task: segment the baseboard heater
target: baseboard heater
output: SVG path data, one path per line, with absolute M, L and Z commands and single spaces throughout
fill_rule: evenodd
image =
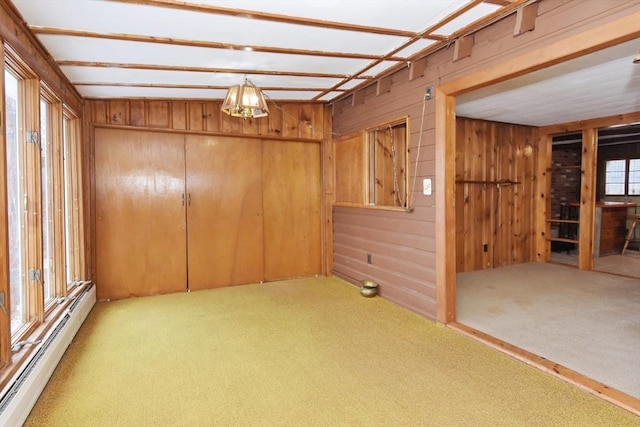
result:
M 88 284 L 87 288 L 73 301 L 39 345 L 21 371 L 19 371 L 0 394 L 0 426 L 22 426 L 67 348 L 94 305 L 96 301 L 95 286 Z

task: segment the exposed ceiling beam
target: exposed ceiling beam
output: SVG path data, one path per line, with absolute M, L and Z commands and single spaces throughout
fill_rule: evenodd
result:
M 202 89 L 208 89 L 227 90 L 230 86 L 202 85 L 176 84 L 133 83 L 107 82 L 71 82 L 76 86 L 91 86 L 114 87 L 132 87 L 153 88 Z M 289 91 L 312 92 L 324 91 L 327 88 L 297 87 L 278 87 L 260 86 L 260 90 L 279 91 Z M 345 91 L 345 89 L 337 89 L 336 91 L 341 92 Z
M 157 65 L 151 64 L 116 63 L 104 62 L 76 61 L 70 60 L 56 61 L 59 66 L 95 67 L 110 68 L 140 69 L 145 70 L 174 71 L 217 73 L 241 74 L 252 75 L 267 75 L 290 76 L 309 77 L 338 78 L 342 79 L 352 77 L 344 74 L 319 73 L 315 73 L 288 71 L 277 71 L 246 69 L 230 69 L 218 68 L 196 67 Z M 358 76 L 358 79 L 373 79 L 373 76 Z
M 392 51 L 388 53 L 389 56 L 394 55 L 398 52 L 406 48 L 418 40 L 422 38 L 424 34 L 429 34 L 445 25 L 479 4 L 483 0 L 472 0 L 464 6 L 450 14 L 434 25 L 428 28 L 421 33 L 416 35 Z M 385 60 L 384 58 L 373 61 L 365 67 L 353 74 L 353 76 L 359 76 L 376 66 Z M 346 79 L 334 86 L 326 92 L 318 95 L 313 100 L 317 100 L 328 93 L 333 91 L 350 81 L 353 78 L 346 78 Z M 395 71 L 406 65 L 402 64 L 391 68 Z M 355 90 L 364 86 L 369 83 L 363 83 L 352 90 Z M 436 45 L 440 46 L 444 43 L 442 40 Z M 416 58 L 419 56 L 415 55 L 411 58 Z M 388 75 L 392 73 L 384 73 Z
M 276 22 L 325 28 L 349 31 L 379 34 L 385 35 L 405 37 L 414 37 L 417 33 L 409 31 L 379 27 L 350 24 L 339 22 L 269 13 L 221 7 L 211 5 L 191 3 L 177 0 L 108 0 L 117 2 L 148 5 L 162 7 L 193 11 L 203 13 L 207 13 Z M 439 36 L 433 35 L 434 39 L 438 40 Z M 423 37 L 431 38 L 430 34 Z
M 422 59 L 448 45 L 458 38 L 478 31 L 494 22 L 503 18 L 514 12 L 519 6 L 533 2 L 538 0 L 512 0 L 509 4 L 453 33 L 445 40 L 435 43 L 410 57 L 408 61 L 414 61 Z M 458 10 L 452 13 L 431 27 L 424 30 L 423 33 L 430 33 L 445 25 L 484 1 L 485 0 L 474 0 Z M 374 78 L 379 78 L 396 72 L 406 65 L 404 64 L 397 64 Z M 344 95 L 339 96 L 345 99 L 350 93 L 350 91 L 355 91 L 369 84 L 369 82 L 363 82 L 353 88 Z M 353 75 L 358 77 L 358 73 L 364 73 L 380 62 L 373 62 L 363 69 Z M 405 48 L 404 45 L 389 53 L 392 55 Z M 346 82 L 346 81 L 334 86 L 333 90 Z M 326 95 L 321 93 L 316 99 Z M 407 45 L 412 43 L 414 41 L 409 41 Z M 339 101 L 339 98 L 334 101 Z
M 196 40 L 190 40 L 142 35 L 128 34 L 105 33 L 36 26 L 29 26 L 30 30 L 35 34 L 80 37 L 137 42 L 150 43 L 219 49 L 241 50 L 259 52 L 299 55 L 372 60 L 382 58 L 382 55 L 378 55 L 342 52 L 332 52 L 301 49 L 280 48 L 271 46 L 243 45 Z M 390 56 L 384 60 L 395 61 L 407 61 L 405 57 Z
M 486 3 L 493 4 L 500 6 L 506 6 L 514 2 L 516 0 L 482 0 Z

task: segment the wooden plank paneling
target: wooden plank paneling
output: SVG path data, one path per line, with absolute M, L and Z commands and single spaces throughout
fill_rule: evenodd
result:
M 188 104 L 183 101 L 175 101 L 171 103 L 171 119 L 172 129 L 181 130 L 187 129 L 187 112 Z
M 270 104 L 270 114 L 267 118 L 253 119 L 244 119 L 227 115 L 220 111 L 221 101 L 153 100 L 135 100 L 112 99 L 112 100 L 88 100 L 92 113 L 91 124 L 122 126 L 146 127 L 158 129 L 183 130 L 216 134 L 220 135 L 224 134 L 240 136 L 269 136 L 274 138 L 323 140 L 324 135 L 331 132 L 324 130 L 326 114 L 323 105 L 319 103 L 298 103 Z
M 101 124 L 110 123 L 107 111 L 108 105 L 106 101 L 93 101 L 91 104 L 92 118 L 92 122 L 96 124 Z
M 220 113 L 221 103 L 217 102 L 208 102 L 204 104 L 204 112 L 203 110 L 204 118 L 204 128 L 209 132 L 220 132 Z
M 364 162 L 365 151 L 363 133 L 357 133 L 352 136 L 335 142 L 334 146 L 335 152 L 335 202 L 338 204 L 345 204 L 363 206 L 365 202 L 365 186 L 364 179 L 365 175 Z
M 128 125 L 130 120 L 129 117 L 129 106 L 127 102 L 123 100 L 115 100 L 108 103 L 108 109 L 109 123 L 113 124 L 124 125 Z
M 170 113 L 169 102 L 165 101 L 149 101 L 146 103 L 147 111 L 147 118 L 146 122 L 149 127 L 167 128 L 171 128 L 171 118 Z
M 141 100 L 129 100 L 130 108 L 130 118 L 131 120 L 130 125 L 140 127 L 147 126 L 147 116 L 146 105 L 145 101 Z M 91 101 L 92 103 L 95 101 Z
M 263 146 L 263 176 L 265 279 L 271 280 L 319 274 L 322 268 L 320 221 L 321 195 L 320 145 L 315 143 L 265 140 Z
M 456 231 L 456 267 L 458 272 L 505 266 L 517 263 L 528 262 L 534 259 L 533 243 L 534 227 L 534 179 L 537 151 L 535 147 L 536 128 L 475 120 L 458 117 L 456 135 Z M 495 184 L 505 180 L 519 184 Z
M 203 110 L 203 103 L 194 101 L 188 103 L 188 129 L 190 130 L 199 131 L 204 129 Z

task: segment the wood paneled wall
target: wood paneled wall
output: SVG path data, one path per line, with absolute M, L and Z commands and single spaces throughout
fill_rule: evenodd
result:
M 302 140 L 324 140 L 324 106 L 319 103 L 289 103 L 271 104 L 271 113 L 267 118 L 243 120 L 220 112 L 222 101 L 156 100 L 133 100 L 115 99 L 113 100 L 88 100 L 91 113 L 91 120 L 93 125 L 113 125 L 172 130 L 248 136 L 256 136 Z
M 386 297 L 429 318 L 436 319 L 436 277 L 432 274 L 436 269 L 436 260 L 442 257 L 455 257 L 455 251 L 446 251 L 443 240 L 435 243 L 436 227 L 436 210 L 443 218 L 445 210 L 454 208 L 435 204 L 436 194 L 423 195 L 421 181 L 427 177 L 433 180 L 432 186 L 437 192 L 443 176 L 436 176 L 436 127 L 435 107 L 437 99 L 424 102 L 425 87 L 435 88 L 493 66 L 497 67 L 510 60 L 622 18 L 637 10 L 637 0 L 603 1 L 589 2 L 589 7 L 576 0 L 540 0 L 534 29 L 515 36 L 516 14 L 500 20 L 475 33 L 470 56 L 454 61 L 454 46 L 438 50 L 420 63 L 399 70 L 390 77 L 391 83 L 388 91 L 377 93 L 375 81 L 359 90 L 358 96 L 349 96 L 334 102 L 333 131 L 335 135 L 349 135 L 403 116 L 409 116 L 410 144 L 410 185 L 413 213 L 395 212 L 373 213 L 367 208 L 335 208 L 334 240 L 348 246 L 344 248 L 335 246 L 334 271 L 355 280 L 365 277 L 378 280 L 384 297 L 386 288 L 390 293 Z M 391 246 L 394 250 L 386 253 L 400 253 L 402 246 L 383 239 L 379 234 L 393 235 L 396 242 L 401 242 L 407 234 L 416 234 L 423 243 L 413 250 L 426 268 L 416 276 L 419 286 L 406 282 L 402 257 L 394 257 L 394 262 L 388 263 L 384 275 L 377 275 L 366 262 L 367 251 L 381 245 Z M 357 245 L 348 243 L 350 235 L 357 232 L 358 224 L 368 224 L 372 227 L 382 227 L 385 222 L 372 224 L 369 218 L 372 214 L 385 216 L 396 223 L 398 230 L 369 229 L 367 240 L 358 240 Z M 445 280 L 439 280 L 438 289 L 446 287 Z M 447 164 L 445 168 L 455 166 Z
M 322 242 L 319 251 L 323 252 L 322 272 L 331 271 L 332 258 L 325 248 L 332 245 L 332 219 L 331 202 L 334 196 L 331 178 L 327 178 L 333 171 L 331 162 L 333 149 L 331 142 L 326 140 L 325 136 L 330 135 L 332 123 L 330 109 L 321 103 L 304 103 L 296 102 L 271 104 L 270 115 L 266 118 L 244 120 L 226 115 L 220 111 L 221 102 L 200 100 L 154 100 L 132 99 L 86 99 L 84 112 L 87 143 L 87 159 L 89 170 L 94 171 L 93 128 L 98 128 L 150 130 L 154 132 L 269 139 L 275 143 L 291 141 L 308 142 L 319 147 L 323 158 L 321 171 L 323 176 L 322 199 L 319 215 L 322 219 Z M 96 240 L 95 227 L 92 226 L 90 237 L 91 246 L 91 275 L 95 275 L 96 256 L 94 244 Z M 91 200 L 90 205 L 91 217 L 95 219 L 95 176 L 90 187 Z
M 471 271 L 533 261 L 535 257 L 534 245 L 535 172 L 537 156 L 537 128 L 463 118 L 458 116 L 456 134 L 456 258 L 457 272 Z

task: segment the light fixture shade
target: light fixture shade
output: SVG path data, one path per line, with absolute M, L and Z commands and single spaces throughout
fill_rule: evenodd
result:
M 221 108 L 223 112 L 235 117 L 250 118 L 256 118 L 265 117 L 269 114 L 269 110 L 266 101 L 262 92 L 259 88 L 252 84 L 245 78 L 244 84 L 232 86 L 228 91 Z

